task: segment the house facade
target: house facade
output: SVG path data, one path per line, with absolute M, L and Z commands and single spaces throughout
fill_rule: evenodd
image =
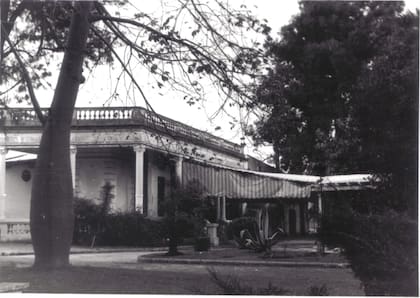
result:
M 289 234 L 299 234 L 315 231 L 317 226 L 310 219 L 311 210 L 321 209 L 313 187 L 319 177 L 304 179 L 295 175 L 285 175 L 272 173 L 272 168 L 257 160 L 246 156 L 241 146 L 184 124 L 148 111 L 139 107 L 114 108 L 75 108 L 72 126 L 70 156 L 74 193 L 76 197 L 99 201 L 101 188 L 108 181 L 113 187 L 114 199 L 111 206 L 113 211 L 127 212 L 137 210 L 152 219 L 159 219 L 164 215 L 159 204 L 168 197 L 175 178 L 185 185 L 193 180 L 200 182 L 208 196 L 214 198 L 217 205 L 217 219 L 228 220 L 248 213 L 261 219 L 262 210 L 267 210 L 272 228 L 280 226 Z M 0 109 L 0 240 L 29 239 L 29 221 L 30 199 L 33 171 L 41 137 L 42 129 L 33 110 L 20 108 Z

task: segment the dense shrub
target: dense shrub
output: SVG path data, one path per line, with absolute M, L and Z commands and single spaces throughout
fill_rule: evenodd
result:
M 91 200 L 76 198 L 74 201 L 74 211 L 75 217 L 73 239 L 73 243 L 79 245 L 91 245 L 93 238 L 97 232 L 97 228 L 99 224 L 99 220 L 101 212 L 100 206 L 96 204 Z
M 164 229 L 161 222 L 151 220 L 146 218 L 141 214 L 137 212 L 127 213 L 111 213 L 104 214 L 101 205 L 97 205 L 94 201 L 83 199 L 76 199 L 74 204 L 75 216 L 75 224 L 73 240 L 73 244 L 84 245 L 121 246 L 155 246 L 164 244 Z
M 343 247 L 346 254 L 356 275 L 361 279 L 364 284 L 367 294 L 378 295 L 407 295 L 411 296 L 418 295 L 417 268 L 418 261 L 417 250 L 417 222 L 410 219 L 405 215 L 391 211 L 381 214 L 370 215 L 357 213 L 353 211 L 342 209 L 333 215 L 323 217 L 320 237 L 324 244 L 331 245 L 337 245 Z
M 133 212 L 129 213 L 118 213 L 108 214 L 105 219 L 103 228 L 98 237 L 97 244 L 105 246 L 155 246 L 164 245 L 164 238 L 162 234 L 162 223 L 158 221 L 154 221 L 146 218 L 141 214 L 137 212 Z

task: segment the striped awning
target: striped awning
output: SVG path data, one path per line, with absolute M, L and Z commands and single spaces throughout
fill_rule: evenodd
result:
M 342 175 L 328 176 L 322 177 L 321 182 L 315 186 L 314 191 L 339 191 L 362 190 L 371 189 L 375 188 L 375 184 L 379 180 L 370 174 L 352 174 L 350 175 Z
M 29 153 L 12 150 L 8 150 L 6 156 L 6 161 L 7 163 L 14 162 L 27 161 L 32 160 L 36 160 L 37 156 L 36 154 Z
M 270 175 L 265 175 L 259 171 L 259 173 L 238 169 L 234 169 L 212 166 L 190 161 L 183 161 L 183 184 L 185 185 L 194 181 L 199 183 L 203 188 L 208 196 L 214 196 L 219 197 L 224 196 L 231 199 L 278 199 L 282 198 L 293 199 L 300 199 L 309 198 L 311 193 L 311 188 L 312 182 L 295 181 Z

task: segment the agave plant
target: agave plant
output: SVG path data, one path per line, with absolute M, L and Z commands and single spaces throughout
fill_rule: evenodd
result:
M 281 240 L 282 236 L 284 235 L 284 231 L 279 226 L 276 230 L 271 236 L 267 235 L 264 230 L 259 228 L 257 223 L 255 223 L 254 233 L 252 233 L 246 229 L 242 230 L 240 234 L 241 239 L 245 247 L 255 250 L 257 252 L 264 252 L 264 255 L 270 257 L 273 255 L 272 251 L 272 247 Z
M 268 220 L 261 220 L 261 225 L 260 227 L 256 221 L 252 221 L 252 231 L 246 229 L 240 230 L 240 241 L 237 241 L 243 246 L 247 248 L 255 250 L 257 252 L 264 252 L 264 256 L 272 257 L 272 247 L 281 240 L 285 233 L 283 229 L 279 227 L 269 236 Z M 265 209 L 262 218 L 269 216 L 268 215 Z

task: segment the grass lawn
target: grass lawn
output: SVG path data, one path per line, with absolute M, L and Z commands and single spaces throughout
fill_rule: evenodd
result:
M 78 266 L 70 267 L 66 269 L 50 271 L 35 271 L 29 268 L 0 267 L 0 282 L 26 282 L 31 285 L 23 292 L 34 293 L 85 293 L 146 294 L 223 294 L 222 290 L 210 280 L 209 274 L 206 266 L 176 265 L 170 264 L 160 265 L 154 264 L 150 265 L 139 265 L 136 269 L 101 267 Z M 309 288 L 313 286 L 321 286 L 325 284 L 330 295 L 363 295 L 359 281 L 355 279 L 350 269 L 290 268 L 271 268 L 265 267 L 255 268 L 243 266 L 214 266 L 213 269 L 220 273 L 222 277 L 236 276 L 241 284 L 247 286 L 255 288 L 267 288 L 269 284 L 278 288 L 286 289 L 289 295 L 307 295 Z
M 36 271 L 31 268 L 22 268 L 4 267 L 0 268 L 1 282 L 29 282 L 30 286 L 23 292 L 34 293 L 94 293 L 127 294 L 133 293 L 140 294 L 197 294 L 198 290 L 196 277 L 192 274 L 187 272 L 180 275 L 158 272 L 153 273 L 136 270 L 120 268 L 106 268 L 83 266 L 75 266 L 64 269 L 47 271 Z M 201 285 L 204 291 L 216 294 L 221 292 L 215 285 L 210 284 L 208 285 Z

